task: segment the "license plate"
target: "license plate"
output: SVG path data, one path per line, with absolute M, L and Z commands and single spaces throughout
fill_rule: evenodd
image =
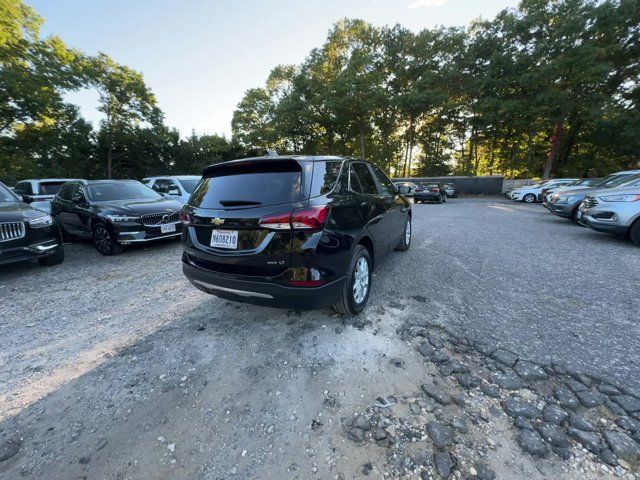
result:
M 213 230 L 211 240 L 210 247 L 229 249 L 237 249 L 238 235 L 238 231 L 222 230 Z
M 160 227 L 161 233 L 168 233 L 175 232 L 176 230 L 176 225 L 174 224 L 168 224 L 166 225 L 161 225 Z

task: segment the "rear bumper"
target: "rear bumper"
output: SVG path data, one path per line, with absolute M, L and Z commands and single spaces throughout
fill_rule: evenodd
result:
M 414 193 L 414 199 L 422 201 L 423 200 L 427 200 L 434 201 L 438 200 L 441 196 L 440 194 L 431 193 L 431 194 L 420 193 L 416 193 L 415 195 Z
M 343 288 L 345 278 L 341 278 L 328 284 L 317 287 L 288 287 L 270 281 L 250 280 L 233 276 L 223 275 L 204 269 L 183 262 L 183 273 L 195 287 L 204 292 L 229 300 L 269 307 L 308 310 L 322 308 L 335 304 L 339 298 Z

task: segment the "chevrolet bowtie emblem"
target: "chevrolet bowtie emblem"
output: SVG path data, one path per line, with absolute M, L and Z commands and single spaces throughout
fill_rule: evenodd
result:
M 217 226 L 222 225 L 225 221 L 224 219 L 216 217 L 211 219 L 211 223 Z

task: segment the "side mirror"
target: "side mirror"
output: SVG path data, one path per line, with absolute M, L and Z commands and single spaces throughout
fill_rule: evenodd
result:
M 405 185 L 400 185 L 402 186 L 397 187 L 399 193 L 405 195 L 410 193 L 410 187 L 409 187 Z

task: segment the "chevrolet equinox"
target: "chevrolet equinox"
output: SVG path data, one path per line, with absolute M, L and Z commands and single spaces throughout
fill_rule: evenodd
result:
M 226 299 L 273 307 L 301 309 L 321 308 L 332 305 L 341 314 L 354 315 L 363 310 L 369 297 L 373 269 L 393 250 L 408 250 L 411 240 L 411 205 L 380 168 L 364 161 L 338 157 L 268 156 L 219 163 L 205 168 L 202 180 L 181 212 L 181 219 L 185 226 L 182 236 L 184 274 L 197 289 Z

